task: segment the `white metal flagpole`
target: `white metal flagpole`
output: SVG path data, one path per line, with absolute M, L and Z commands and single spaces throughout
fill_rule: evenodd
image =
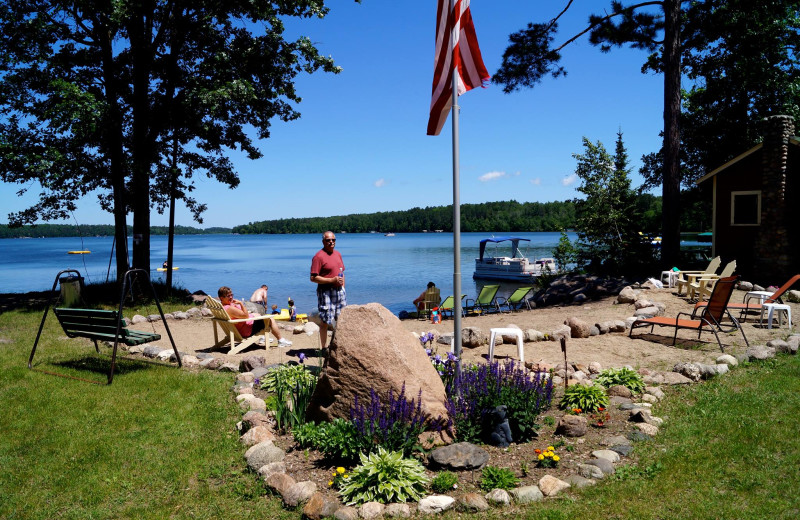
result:
M 452 144 L 453 166 L 453 225 L 454 269 L 453 276 L 454 298 L 454 335 L 453 339 L 454 353 L 457 359 L 457 371 L 460 375 L 461 367 L 462 341 L 462 332 L 461 267 L 460 234 L 461 230 L 460 221 L 460 185 L 459 162 L 459 135 L 458 128 L 459 114 L 457 84 L 458 72 L 454 67 L 452 81 Z

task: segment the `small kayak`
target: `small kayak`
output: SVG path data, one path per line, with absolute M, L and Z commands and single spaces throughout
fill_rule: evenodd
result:
M 156 269 L 158 270 L 156 271 L 161 271 L 161 272 L 169 270 L 166 268 L 160 267 Z M 172 267 L 172 270 L 177 270 L 180 268 L 178 267 Z
M 74 251 L 69 251 L 66 253 L 71 254 L 89 254 L 92 252 L 88 250 L 76 250 Z

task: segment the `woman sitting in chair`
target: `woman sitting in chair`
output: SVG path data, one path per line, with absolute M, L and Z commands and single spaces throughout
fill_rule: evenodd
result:
M 246 338 L 258 333 L 266 327 L 266 322 L 268 321 L 270 331 L 278 340 L 278 347 L 288 347 L 292 345 L 292 342 L 283 338 L 282 337 L 274 319 L 269 317 L 269 320 L 248 320 L 247 322 L 234 323 L 242 338 Z M 231 319 L 243 319 L 252 317 L 242 301 L 234 299 L 232 290 L 226 286 L 221 286 L 218 291 L 218 296 L 221 303 Z
M 425 303 L 426 295 L 431 288 L 435 288 L 435 283 L 431 281 L 432 282 L 428 282 L 427 287 L 419 296 L 419 297 L 414 300 L 413 299 L 413 303 L 420 312 L 425 309 Z

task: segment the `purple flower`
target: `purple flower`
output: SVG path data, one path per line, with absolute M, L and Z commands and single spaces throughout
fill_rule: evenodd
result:
M 305 359 L 306 359 L 306 355 L 305 354 L 301 352 L 299 355 L 299 360 L 301 364 L 304 363 Z

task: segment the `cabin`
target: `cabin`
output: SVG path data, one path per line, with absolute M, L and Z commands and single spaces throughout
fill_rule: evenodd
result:
M 793 203 L 800 202 L 800 137 L 795 135 L 794 117 L 777 114 L 763 119 L 763 141 L 697 180 L 697 184 L 712 183 L 712 256 L 720 255 L 724 263 L 737 260 L 737 272 L 746 279 L 764 285 L 781 285 L 792 276 L 800 272 L 800 220 L 792 209 Z

